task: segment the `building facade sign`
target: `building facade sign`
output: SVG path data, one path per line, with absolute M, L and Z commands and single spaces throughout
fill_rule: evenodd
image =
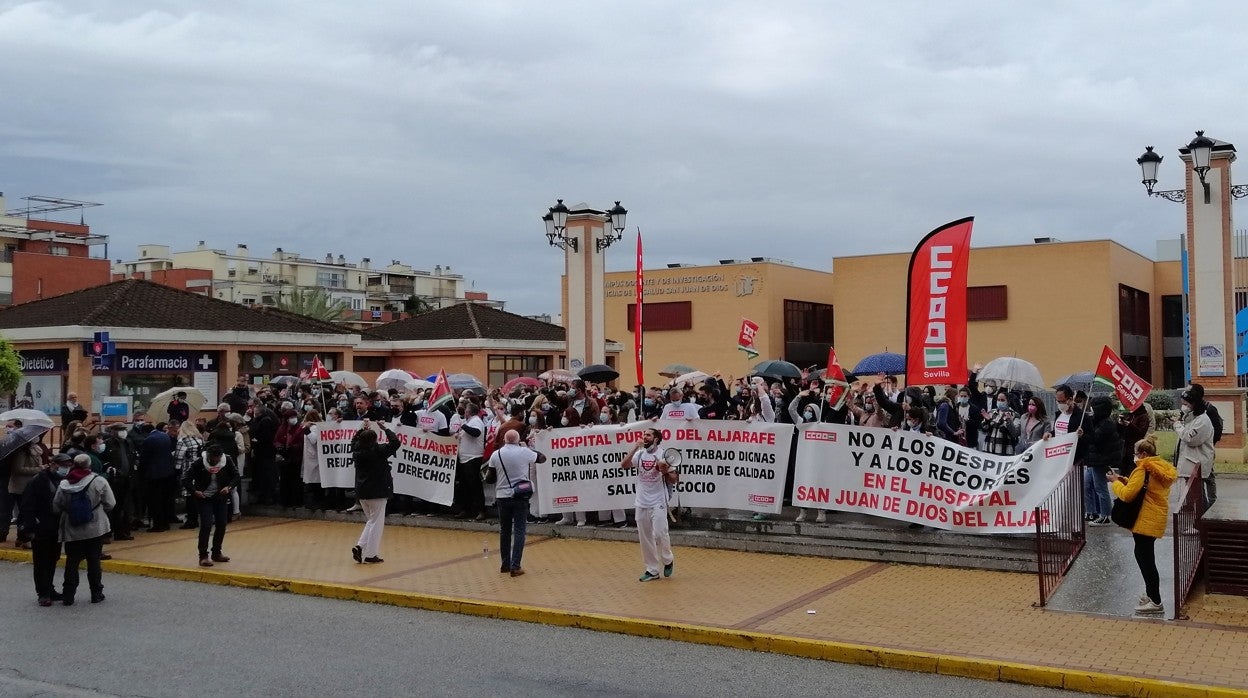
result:
M 121 372 L 154 373 L 187 373 L 217 371 L 219 352 L 153 350 L 123 350 L 118 351 L 113 364 L 114 370 Z
M 59 350 L 20 350 L 21 362 L 21 372 L 25 375 L 35 374 L 64 373 L 68 371 L 68 350 L 63 349 Z

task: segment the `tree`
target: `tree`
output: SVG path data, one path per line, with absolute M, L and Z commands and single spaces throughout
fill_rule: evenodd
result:
M 5 338 L 0 337 L 0 393 L 7 394 L 16 393 L 22 376 L 20 355 Z
M 335 322 L 341 319 L 342 313 L 348 309 L 346 302 L 340 299 L 332 299 L 323 289 L 304 289 L 282 296 L 277 305 L 278 309 L 309 317 L 326 322 Z
M 428 301 L 414 294 L 404 302 L 404 311 L 415 315 L 431 311 L 435 309 L 433 305 Z

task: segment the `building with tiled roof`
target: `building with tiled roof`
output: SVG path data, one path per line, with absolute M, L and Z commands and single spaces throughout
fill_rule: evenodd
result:
M 545 371 L 567 366 L 564 328 L 475 303 L 460 304 L 363 331 L 272 308 L 246 306 L 144 280 L 128 279 L 0 309 L 0 334 L 13 343 L 23 356 L 23 380 L 16 395 L 7 397 L 9 405 L 41 409 L 56 417 L 67 392 L 76 392 L 85 403 L 88 393 L 97 409 L 106 397 L 131 397 L 135 409 L 143 409 L 153 396 L 172 387 L 197 387 L 204 395 L 209 410 L 239 378 L 253 384 L 263 384 L 281 376 L 299 375 L 317 356 L 331 370 L 350 369 L 370 383 L 385 369 L 400 368 L 425 376 L 444 368 L 449 373 L 469 373 L 491 386 L 521 375 L 536 376 Z M 112 345 L 94 346 L 97 333 L 106 332 Z M 622 347 L 609 341 L 607 351 L 613 362 Z

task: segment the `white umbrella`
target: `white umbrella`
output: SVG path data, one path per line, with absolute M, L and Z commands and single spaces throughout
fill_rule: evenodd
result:
M 403 387 L 408 392 L 414 392 L 418 390 L 433 388 L 434 383 L 423 379 L 413 379 L 405 383 Z
M 977 375 L 977 380 L 982 383 L 992 383 L 1000 387 L 1026 387 L 1044 391 L 1046 385 L 1037 367 L 1028 361 L 1014 357 L 1000 357 L 991 361 L 982 368 Z
M 682 386 L 687 383 L 693 383 L 697 384 L 701 383 L 712 376 L 701 371 L 696 370 L 677 377 L 672 380 L 669 385 L 674 386 Z
M 551 382 L 559 382 L 570 383 L 576 380 L 577 376 L 573 373 L 564 369 L 553 369 L 539 374 L 538 378 L 544 381 Z
M 413 381 L 413 376 L 406 371 L 399 369 L 390 369 L 381 373 L 376 380 L 375 385 L 378 390 L 386 391 L 392 388 L 397 389 L 403 389 L 406 384 Z
M 153 398 L 147 409 L 154 421 L 163 421 L 168 414 L 168 407 L 173 397 L 178 393 L 185 393 L 184 401 L 188 404 L 192 418 L 201 409 L 206 401 L 205 397 L 198 389 L 188 386 L 170 388 L 160 393 Z
M 330 381 L 335 384 L 341 383 L 350 386 L 357 386 L 363 388 L 369 387 L 367 381 L 357 374 L 350 371 L 336 371 L 330 372 Z
M 33 424 L 46 426 L 50 428 L 54 426 L 52 419 L 48 415 L 41 411 L 33 409 L 13 409 L 0 414 L 0 422 L 6 422 L 15 420 L 19 421 L 24 425 L 29 425 Z

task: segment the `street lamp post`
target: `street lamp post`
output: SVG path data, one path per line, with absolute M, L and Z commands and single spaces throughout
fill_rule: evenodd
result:
M 1238 387 L 1238 333 L 1235 324 L 1235 295 L 1234 234 L 1231 203 L 1248 195 L 1248 186 L 1232 184 L 1231 165 L 1237 157 L 1233 144 L 1206 137 L 1203 131 L 1196 131 L 1196 137 L 1178 151 L 1185 165 L 1185 189 L 1157 190 L 1158 171 L 1163 158 L 1149 146 L 1137 160 L 1147 194 L 1186 205 L 1186 233 L 1183 243 L 1185 265 L 1184 302 L 1188 333 L 1184 348 L 1187 379 L 1204 385 L 1207 399 L 1216 403 L 1228 427 L 1217 447 L 1220 457 L 1242 460 L 1245 445 L 1244 390 Z M 1201 196 L 1195 195 L 1199 185 Z
M 605 363 L 605 320 L 604 252 L 622 238 L 628 211 L 617 201 L 608 210 L 599 210 L 582 203 L 566 205 L 561 198 L 541 217 L 548 244 L 564 251 L 567 289 L 562 309 L 565 330 L 567 367 L 574 372 L 587 365 Z

